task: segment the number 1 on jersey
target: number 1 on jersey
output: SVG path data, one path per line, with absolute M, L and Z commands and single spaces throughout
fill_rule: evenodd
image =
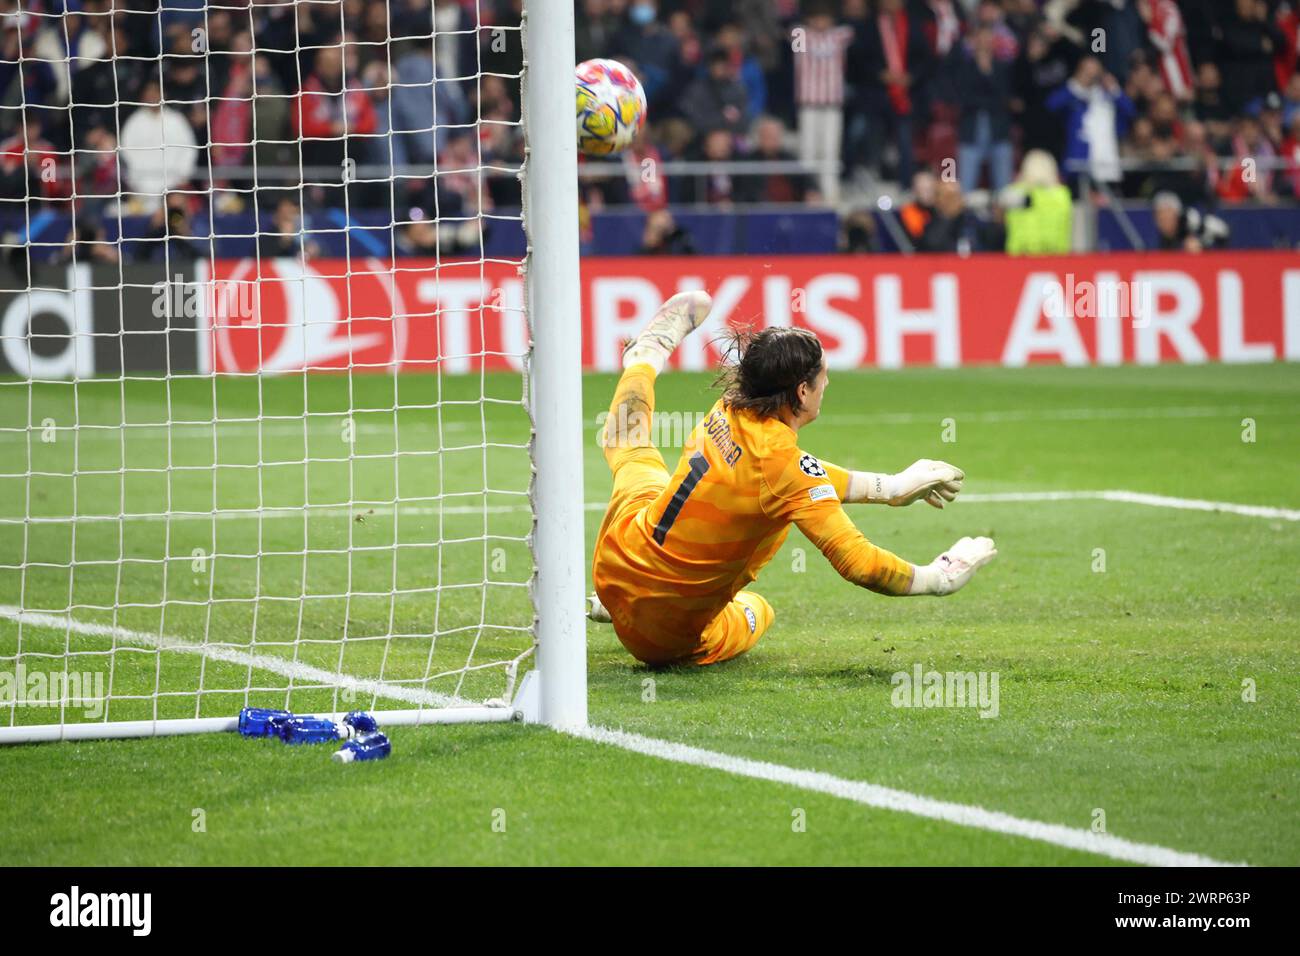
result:
M 709 463 L 702 452 L 696 452 L 689 460 L 690 469 L 675 492 L 653 532 L 655 542 L 662 545 L 668 532 L 671 528 L 685 502 L 709 468 Z

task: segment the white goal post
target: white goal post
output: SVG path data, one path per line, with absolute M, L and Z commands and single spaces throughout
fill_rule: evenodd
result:
M 0 214 L 23 225 L 0 236 L 0 744 L 234 731 L 245 705 L 334 717 L 366 709 L 383 725 L 520 721 L 575 728 L 587 723 L 582 387 L 573 3 L 526 0 L 521 21 L 501 17 L 511 4 L 447 4 L 402 0 L 287 4 L 168 7 L 150 15 L 88 5 L 79 39 L 61 18 L 34 12 L 19 57 L 24 68 L 51 71 L 50 101 L 0 109 L 0 137 L 21 136 L 28 175 L 9 179 Z M 118 71 L 115 103 L 79 101 L 97 70 Z M 144 56 L 131 33 L 156 16 L 161 47 Z M 422 101 L 434 109 L 423 123 L 409 118 Z
M 553 726 L 583 726 L 587 723 L 584 527 L 581 368 L 581 303 L 578 252 L 577 148 L 573 125 L 574 13 L 569 0 L 532 0 L 525 8 L 524 116 L 528 131 L 525 224 L 529 237 L 529 306 L 534 333 L 533 356 L 534 457 L 536 464 L 536 593 L 542 721 Z

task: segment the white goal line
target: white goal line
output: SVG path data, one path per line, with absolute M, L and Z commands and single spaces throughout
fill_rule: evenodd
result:
M 356 678 L 276 655 L 251 653 L 226 644 L 200 643 L 182 638 L 134 630 L 114 625 L 83 621 L 61 614 L 21 609 L 10 605 L 0 605 L 0 619 L 11 621 L 22 626 L 106 639 L 135 646 L 196 654 L 212 660 L 271 672 L 300 683 L 292 689 L 304 690 L 337 688 L 364 696 L 376 696 L 417 705 L 444 707 L 477 705 L 477 702 L 388 681 Z M 204 694 L 228 694 L 233 692 L 225 689 L 207 689 Z M 500 662 L 495 662 L 489 666 L 505 666 Z
M 578 738 L 677 763 L 691 765 L 821 793 L 869 806 L 1040 842 L 1132 863 L 1156 866 L 1237 866 L 1200 855 L 1062 825 L 1027 819 L 975 806 L 934 799 L 913 793 L 815 771 L 744 758 L 621 731 L 592 726 L 561 731 Z M 271 655 L 255 654 L 223 646 L 198 644 L 180 639 L 0 605 L 0 617 L 28 626 L 106 638 L 199 654 L 215 660 L 262 669 L 319 686 L 333 686 L 421 707 L 438 708 L 472 703 L 420 688 L 352 677 Z
M 738 776 L 796 787 L 876 808 L 900 812 L 970 828 L 1019 837 L 1126 862 L 1152 866 L 1238 866 L 1246 864 L 1224 862 L 1206 856 L 1129 840 L 1109 834 L 1027 819 L 976 806 L 940 800 L 901 790 L 835 776 L 830 774 L 741 757 L 611 729 L 588 727 L 563 731 L 576 737 L 610 745 L 666 761 L 718 770 Z
M 71 516 L 0 517 L 0 525 L 88 523 L 99 522 L 157 522 L 199 520 L 265 520 L 310 517 L 332 518 L 406 515 L 417 516 L 505 514 L 531 512 L 531 505 L 469 505 L 399 504 L 358 501 L 349 506 L 343 504 L 251 509 L 229 509 L 212 512 L 178 512 L 139 514 L 87 514 Z M 1176 497 L 1120 489 L 1107 490 L 1020 491 L 996 493 L 962 493 L 955 503 L 984 504 L 1077 501 L 1101 501 L 1291 521 L 1300 521 L 1300 509 Z M 608 502 L 586 502 L 585 511 L 602 512 L 608 507 Z M 501 490 L 487 492 L 494 495 L 521 495 L 525 493 Z

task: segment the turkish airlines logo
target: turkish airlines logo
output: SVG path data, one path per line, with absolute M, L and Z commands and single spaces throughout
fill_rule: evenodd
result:
M 359 270 L 325 276 L 310 265 L 284 258 L 258 261 L 249 259 L 217 266 L 230 268 L 228 274 L 214 275 L 209 285 L 207 308 L 210 332 L 210 368 L 217 372 L 289 372 L 306 370 L 359 368 L 367 371 L 400 366 L 405 357 L 408 338 L 408 315 L 392 273 L 376 258 L 352 265 Z

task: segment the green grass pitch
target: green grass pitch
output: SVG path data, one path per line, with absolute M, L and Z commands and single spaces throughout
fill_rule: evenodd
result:
M 588 626 L 592 723 L 1087 830 L 1102 816 L 1111 835 L 1248 864 L 1300 864 L 1300 522 L 1099 500 L 977 501 L 974 495 L 1108 489 L 1300 509 L 1300 377 L 1295 366 L 832 372 L 822 418 L 800 435 L 803 448 L 848 467 L 896 471 L 920 456 L 948 459 L 966 469 L 969 496 L 946 509 L 849 506 L 867 536 L 911 560 L 927 561 L 963 534 L 991 534 L 1001 555 L 956 597 L 891 601 L 851 587 L 795 531 L 755 585 L 776 607 L 777 623 L 751 654 L 722 666 L 650 672 L 628 657 L 608 627 Z M 75 611 L 77 619 L 231 648 L 406 687 L 479 698 L 501 692 L 500 668 L 461 672 L 462 664 L 507 659 L 527 647 L 526 543 L 527 435 L 516 376 L 379 376 L 42 384 L 0 383 L 0 605 Z M 389 760 L 344 768 L 329 761 L 330 748 L 297 748 L 225 735 L 0 748 L 0 864 L 1099 864 L 1104 858 L 653 758 L 528 727 L 496 725 L 395 729 Z M 239 663 L 0 618 L 0 669 L 72 666 L 111 674 L 113 718 L 233 714 L 246 699 L 308 710 L 350 705 L 339 693 Z M 891 676 L 919 664 L 926 671 L 998 674 L 999 715 L 986 720 L 972 707 L 895 708 Z M 600 503 L 611 485 L 595 436 L 615 379 L 585 378 L 585 500 Z M 701 413 L 713 402 L 708 375 L 668 372 L 658 382 L 660 412 Z M 251 513 L 224 520 L 26 522 L 29 517 L 158 512 L 207 514 L 215 508 Z M 48 722 L 49 709 L 0 703 L 0 724 Z M 149 423 L 212 420 L 229 424 L 169 430 Z M 600 512 L 588 510 L 588 546 Z

